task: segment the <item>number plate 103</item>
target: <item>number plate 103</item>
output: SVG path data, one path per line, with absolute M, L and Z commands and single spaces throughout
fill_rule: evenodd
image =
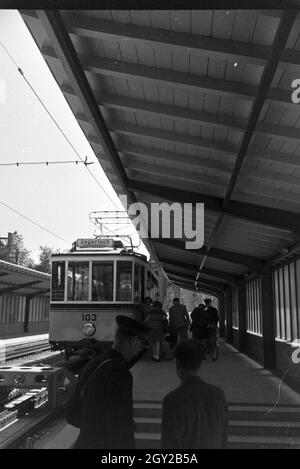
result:
M 86 322 L 89 321 L 96 321 L 97 319 L 97 315 L 93 313 L 91 314 L 87 313 L 83 313 L 85 314 L 82 314 L 82 321 Z

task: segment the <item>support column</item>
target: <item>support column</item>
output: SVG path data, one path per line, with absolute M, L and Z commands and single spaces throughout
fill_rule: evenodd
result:
M 271 268 L 262 272 L 261 277 L 261 297 L 262 319 L 263 348 L 264 362 L 264 367 L 267 369 L 276 369 L 276 353 L 275 330 L 275 313 L 273 301 L 273 296 L 272 273 Z
M 231 288 L 229 285 L 226 289 L 225 298 L 225 315 L 226 319 L 225 336 L 226 341 L 231 344 L 233 343 L 232 319 L 232 293 Z
M 225 295 L 223 295 L 219 297 L 219 332 L 221 337 L 224 338 L 225 338 Z
M 238 333 L 239 331 L 238 340 L 238 348 L 241 353 L 245 353 L 247 345 L 247 332 L 246 309 L 246 299 L 245 282 L 241 281 L 238 285 Z
M 29 328 L 29 316 L 30 304 L 31 298 L 30 296 L 26 296 L 25 306 L 25 310 L 24 327 L 24 332 L 27 333 Z

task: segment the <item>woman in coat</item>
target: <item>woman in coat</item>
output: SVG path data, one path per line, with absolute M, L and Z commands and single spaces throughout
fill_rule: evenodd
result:
M 156 361 L 160 361 L 161 355 L 161 347 L 162 343 L 165 338 L 166 326 L 167 317 L 165 313 L 162 309 L 162 305 L 159 301 L 155 301 L 152 309 L 149 314 L 145 320 L 148 326 L 152 329 L 149 335 L 149 339 L 152 344 L 152 348 L 153 352 L 152 360 Z

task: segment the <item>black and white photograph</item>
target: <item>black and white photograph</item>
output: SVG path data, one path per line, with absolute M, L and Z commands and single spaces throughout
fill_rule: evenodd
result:
M 201 464 L 206 450 L 300 449 L 300 1 L 220 1 L 186 3 L 62 1 L 34 2 L 0 1 L 0 450 L 33 450 L 16 454 L 46 460 L 61 450 L 78 450 L 67 453 L 71 465 L 82 452 L 87 465 Z

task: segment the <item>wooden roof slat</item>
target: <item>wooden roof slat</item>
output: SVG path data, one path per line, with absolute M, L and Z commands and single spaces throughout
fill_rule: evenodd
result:
M 236 187 L 235 195 L 240 198 L 241 194 L 245 194 L 249 199 L 249 195 L 264 196 L 272 199 L 272 203 L 271 207 L 277 204 L 277 200 L 282 201 L 290 202 L 298 205 L 298 209 L 300 205 L 300 191 L 285 190 L 281 187 L 282 185 L 277 186 L 275 180 L 272 185 L 271 179 L 261 181 L 258 184 L 258 180 L 253 180 L 249 177 L 244 177 L 243 180 L 241 179 Z M 299 215 L 291 211 L 296 217 Z M 267 210 L 269 210 L 269 206 L 267 206 Z
M 175 120 L 181 120 L 203 124 L 222 129 L 226 128 L 243 133 L 246 126 L 246 119 L 239 119 L 224 115 L 220 115 L 188 108 L 181 107 L 146 101 L 141 99 L 132 99 L 124 96 L 104 95 L 101 99 L 99 95 L 99 105 L 112 109 L 123 110 L 129 110 L 147 115 L 151 114 L 162 117 L 169 117 Z M 255 130 L 255 134 L 261 134 L 270 136 L 274 138 L 282 138 L 289 140 L 298 144 L 300 137 L 300 129 L 295 127 L 276 125 L 263 122 L 258 122 Z M 289 161 L 289 153 L 280 153 L 274 156 L 275 161 Z M 63 85 L 62 90 L 65 95 L 75 96 L 74 92 L 68 85 Z M 265 151 L 266 155 L 264 159 L 271 159 L 272 153 L 267 154 Z M 250 151 L 258 155 L 258 151 L 249 149 Z M 234 153 L 238 152 L 238 145 Z
M 169 164 L 168 166 L 162 165 L 160 160 L 157 165 L 143 161 L 135 157 L 127 156 L 127 155 L 121 158 L 125 168 L 134 171 L 149 172 L 147 173 L 166 175 L 167 177 L 185 179 L 197 182 L 197 181 L 210 184 L 225 186 L 230 176 L 230 171 L 220 171 L 219 175 L 211 174 L 207 174 L 206 170 L 217 170 L 217 167 L 206 167 L 199 164 L 197 168 L 182 168 L 182 165 L 178 167 L 175 160 L 173 160 L 173 165 Z
M 247 123 L 246 119 L 241 119 L 235 118 L 225 115 L 219 115 L 194 109 L 168 105 L 149 101 L 128 98 L 123 96 L 109 95 L 104 95 L 101 99 L 99 95 L 99 105 L 118 110 L 130 110 L 141 113 L 157 115 L 161 117 L 170 117 L 173 119 L 180 119 L 207 125 L 223 129 L 225 127 L 232 130 L 243 132 Z M 298 143 L 300 139 L 300 128 L 279 125 L 275 125 L 263 122 L 258 122 L 254 132 L 257 134 L 263 134 L 278 138 L 282 138 L 294 141 Z M 251 157 L 255 155 L 260 158 L 272 160 L 272 155 L 274 155 L 274 161 L 282 162 L 294 165 L 300 165 L 300 159 L 288 153 L 270 152 L 260 152 L 254 149 L 250 149 L 249 154 Z M 63 85 L 62 90 L 65 95 L 75 96 L 74 92 L 68 85 Z M 237 153 L 239 147 L 237 146 L 233 153 Z
M 180 134 L 173 132 L 167 132 L 162 130 L 139 126 L 129 125 L 124 124 L 118 121 L 113 121 L 109 123 L 110 131 L 126 135 L 133 135 L 145 137 L 162 141 L 169 141 L 169 142 L 182 144 L 188 146 L 210 150 L 223 154 L 228 152 L 231 156 L 234 152 L 235 146 L 232 145 L 225 142 L 212 142 L 212 140 L 204 139 L 184 134 Z
M 113 121 L 108 124 L 111 132 L 114 132 L 126 135 L 146 137 L 160 141 L 165 141 L 173 143 L 177 143 L 192 147 L 201 148 L 208 150 L 213 150 L 214 152 L 218 152 L 224 155 L 224 153 L 235 154 L 235 149 L 236 147 L 225 142 L 212 142 L 211 140 L 207 140 L 183 134 L 177 134 L 175 133 L 147 127 L 132 125 L 117 121 Z M 89 125 L 89 122 L 84 115 L 78 113 L 75 117 L 79 122 Z M 97 139 L 93 142 L 97 144 Z
M 129 39 L 138 43 L 150 44 L 154 47 L 162 47 L 165 49 L 181 53 L 192 53 L 198 55 L 209 55 L 210 58 L 234 62 L 242 60 L 248 64 L 252 64 L 263 66 L 268 58 L 271 50 L 271 46 L 265 46 L 242 41 L 233 41 L 229 39 L 213 37 L 176 31 L 176 35 L 172 30 L 135 25 L 137 24 L 124 23 L 97 18 L 88 18 L 76 13 L 68 14 L 64 14 L 69 32 L 87 37 L 98 39 L 105 38 L 112 40 L 125 41 Z M 300 66 L 300 52 L 292 50 L 285 50 L 281 58 L 280 63 L 281 67 L 287 70 L 299 70 Z
M 228 206 L 240 171 L 244 160 L 246 157 L 249 145 L 258 121 L 260 113 L 262 109 L 268 93 L 283 50 L 295 20 L 297 13 L 293 11 L 286 10 L 281 17 L 280 21 L 272 47 L 270 56 L 266 64 L 259 86 L 258 92 L 253 103 L 245 131 L 235 165 L 223 204 L 225 209 Z
M 258 172 L 253 163 L 249 161 L 243 166 L 243 170 L 240 174 L 239 179 L 242 183 L 245 178 L 261 179 L 284 183 L 295 186 L 300 188 L 300 177 L 295 176 L 291 175 L 286 175 L 279 172 L 275 172 L 271 170 L 263 170 L 260 168 Z M 280 196 L 280 193 L 277 195 Z M 300 192 L 299 195 L 300 197 Z
M 156 177 L 163 177 L 165 182 L 167 181 L 170 185 L 177 186 L 187 181 L 187 175 L 181 174 L 181 171 L 177 172 L 173 171 L 171 175 L 169 168 L 154 168 L 151 172 L 150 165 L 147 167 L 142 166 L 138 167 L 132 167 L 128 166 L 127 170 L 129 178 L 140 180 L 143 175 L 146 181 L 149 181 L 149 177 L 153 176 L 152 179 L 154 183 Z M 197 184 L 197 187 L 201 186 L 202 188 L 206 187 L 211 189 L 213 185 L 220 190 L 225 195 L 226 185 L 220 178 L 216 179 L 214 176 L 194 175 L 186 186 L 190 184 Z
M 256 122 L 255 137 L 261 137 L 256 147 L 252 139 L 246 152 L 252 161 L 245 162 L 238 187 L 224 199 L 224 184 L 216 186 L 216 179 L 212 177 L 213 171 L 222 169 L 225 179 L 236 157 L 251 105 L 262 91 L 257 85 L 258 72 L 269 60 L 270 52 L 279 55 L 274 37 L 279 31 L 289 27 L 288 21 L 283 20 L 293 14 L 282 10 L 273 21 L 256 12 L 260 19 L 254 29 L 254 23 L 247 30 L 244 43 L 239 35 L 238 13 L 233 12 L 227 17 L 225 12 L 207 13 L 210 24 L 202 20 L 201 29 L 196 29 L 192 12 L 184 12 L 184 22 L 179 11 L 175 13 L 176 27 L 168 22 L 168 13 L 162 18 L 159 13 L 151 19 L 151 14 L 144 12 L 149 17 L 148 28 L 140 16 L 140 33 L 147 37 L 134 37 L 138 27 L 130 13 L 121 11 L 104 22 L 107 27 L 119 27 L 119 31 L 106 31 L 99 41 L 93 36 L 87 38 L 85 33 L 68 34 L 70 18 L 76 16 L 81 23 L 82 14 L 63 12 L 61 17 L 67 22 L 59 21 L 60 14 L 36 11 L 38 19 L 28 24 L 39 47 L 55 44 L 56 53 L 45 48 L 50 68 L 59 84 L 70 75 L 63 71 L 73 52 L 82 78 L 87 77 L 93 101 L 79 95 L 79 103 L 71 99 L 73 113 L 83 113 L 91 102 L 99 108 L 107 124 L 104 141 L 111 138 L 113 153 L 118 157 L 108 170 L 114 172 L 114 187 L 121 187 L 134 198 L 135 191 L 144 195 L 151 185 L 155 187 L 158 196 L 172 201 L 183 196 L 185 201 L 205 203 L 208 211 L 222 216 L 227 224 L 227 218 L 254 222 L 261 227 L 269 226 L 274 228 L 274 237 L 279 232 L 278 251 L 288 242 L 280 237 L 282 231 L 299 234 L 299 215 L 291 211 L 300 205 L 297 201 L 300 176 L 297 171 L 300 159 L 295 154 L 300 132 L 290 120 L 283 122 L 279 121 L 287 108 L 295 113 L 290 90 L 278 71 L 265 100 L 266 103 L 274 103 L 264 121 Z M 284 71 L 285 81 L 290 71 L 300 69 L 300 50 L 284 49 L 278 58 L 279 68 Z M 93 112 L 79 121 L 94 149 L 98 150 L 101 140 L 98 135 L 89 135 L 94 116 Z M 234 60 L 245 69 L 245 76 L 236 78 L 238 73 L 224 75 L 224 62 L 230 67 Z M 271 235 L 261 240 L 262 259 L 266 259 L 271 248 L 277 244 Z M 188 62 L 181 62 L 181 54 L 192 63 L 192 58 L 208 58 L 201 69 L 188 69 Z M 111 57 L 110 51 L 102 48 L 103 40 L 120 46 L 122 58 Z M 97 88 L 107 91 L 105 86 L 106 76 L 115 81 L 116 93 L 111 90 L 109 96 L 97 95 Z M 145 151 L 139 155 L 136 148 L 131 152 L 125 150 L 131 147 L 152 147 L 152 153 Z M 211 240 L 205 238 L 206 245 L 202 255 L 210 257 Z M 186 40 L 202 39 L 202 46 L 196 42 L 189 51 Z M 143 47 L 153 58 L 143 64 Z M 95 19 L 86 17 L 81 25 L 90 27 Z M 237 242 L 235 250 L 249 252 L 244 245 Z M 256 237 L 249 227 L 249 242 L 252 246 Z M 120 82 L 124 83 L 124 96 L 118 96 Z M 132 37 L 125 37 L 121 28 L 129 28 Z M 233 103 L 232 107 L 221 106 L 223 98 Z M 201 113 L 188 109 L 189 105 L 193 108 L 196 100 Z M 241 58 L 235 59 L 234 47 L 239 47 Z M 90 56 L 85 54 L 84 44 L 90 44 Z M 233 232 L 247 235 L 247 230 L 239 230 L 238 225 Z M 194 32 L 211 35 L 211 26 L 214 37 L 197 36 Z M 275 140 L 274 151 L 264 151 Z M 254 72 L 248 81 L 247 70 L 250 66 Z M 217 269 L 223 266 L 220 262 L 208 266 Z M 193 164 L 193 158 L 199 159 L 199 176 L 197 177 L 198 164 Z M 169 70 L 171 53 L 173 57 L 173 70 Z M 180 160 L 186 153 L 190 153 L 186 162 Z M 57 41 L 64 51 L 57 53 Z M 180 261 L 185 262 L 188 256 L 183 253 Z M 231 242 L 232 248 L 237 238 L 233 237 Z M 245 193 L 245 181 L 250 192 Z M 258 52 L 264 49 L 264 58 Z M 232 262 L 232 255 L 225 261 Z M 247 54 L 254 55 L 249 61 Z M 228 271 L 235 268 L 229 264 Z M 153 104 L 147 101 L 162 101 Z M 135 94 L 137 84 L 140 91 Z M 271 162 L 264 165 L 261 161 Z
M 220 96 L 225 95 L 230 95 L 237 99 L 253 100 L 257 94 L 259 86 L 231 81 L 227 81 L 210 77 L 194 75 L 187 73 L 167 70 L 165 69 L 125 62 L 97 56 L 98 57 L 78 54 L 81 64 L 85 71 L 102 75 L 140 79 L 147 83 L 152 83 L 159 84 L 186 89 L 194 89 L 203 91 L 209 94 Z M 271 89 L 266 100 L 288 108 L 295 107 L 290 98 L 291 94 L 289 90 Z M 53 59 L 59 59 L 52 47 L 42 47 L 41 51 L 44 56 Z
M 168 265 L 170 266 L 167 267 L 165 263 L 164 267 L 164 271 L 168 274 L 171 273 L 171 274 L 179 276 L 183 276 L 184 278 L 193 279 L 193 277 L 195 281 L 195 275 L 197 275 L 198 271 L 196 270 L 192 272 L 184 272 L 177 267 Z M 210 281 L 212 281 L 216 283 L 223 284 L 232 283 L 232 284 L 236 283 L 236 281 L 232 281 L 228 282 L 223 276 L 222 278 L 216 277 L 210 278 L 211 276 L 202 272 L 201 272 L 203 275 L 201 279 L 203 282 L 203 280 L 207 282 L 208 285 Z
M 241 276 L 231 274 L 227 272 L 222 271 L 214 269 L 206 268 L 202 270 L 202 273 L 205 274 L 219 278 L 221 278 L 230 282 L 237 282 L 240 277 Z M 163 264 L 165 264 L 189 270 L 198 271 L 199 265 L 200 264 L 189 264 L 184 262 L 180 262 L 160 256 L 159 259 Z
M 195 281 L 197 280 L 192 276 L 186 274 L 182 274 L 170 271 L 168 272 L 167 270 L 167 275 L 171 277 L 172 278 L 180 278 L 184 280 L 190 280 L 198 283 L 209 288 L 212 287 L 216 290 L 217 289 L 222 292 L 226 284 L 212 280 L 204 279 L 199 277 L 199 280 Z
M 288 228 L 299 233 L 300 227 L 300 216 L 295 213 L 257 205 L 231 200 L 225 211 L 223 207 L 223 200 L 219 198 L 199 193 L 195 193 L 161 186 L 149 184 L 143 182 L 128 180 L 128 186 L 131 190 L 157 194 L 170 200 L 184 202 L 203 202 L 208 210 L 225 214 L 237 218 L 252 220 L 258 223 L 274 226 Z
M 172 152 L 154 149 L 140 145 L 128 144 L 125 143 L 119 146 L 119 152 L 131 155 L 137 155 L 141 160 L 141 162 L 148 159 L 152 159 L 156 160 L 161 163 L 170 161 L 176 164 L 181 164 L 187 166 L 213 169 L 218 171 L 227 173 L 231 171 L 233 164 L 228 159 L 228 163 L 205 157 L 199 156 L 192 156 L 185 154 L 174 153 Z
M 272 45 L 271 52 L 267 62 L 264 68 L 263 74 L 259 83 L 257 94 L 253 102 L 245 130 L 232 174 L 230 180 L 225 197 L 222 204 L 223 209 L 227 210 L 229 206 L 236 206 L 236 202 L 231 200 L 235 186 L 248 150 L 256 126 L 268 94 L 270 95 L 270 91 L 274 94 L 274 89 L 270 90 L 271 85 L 281 56 L 294 23 L 297 13 L 293 10 L 285 10 L 282 15 L 278 26 L 275 32 L 275 38 L 273 38 L 274 31 L 271 30 L 268 35 L 268 40 L 271 39 Z M 224 214 L 221 212 L 208 245 L 208 252 L 213 244 L 224 218 Z M 206 255 L 202 260 L 199 270 L 202 270 L 209 255 Z M 256 31 L 258 28 L 258 22 L 256 26 Z M 270 208 L 267 213 L 270 215 Z M 259 207 L 255 210 L 259 212 Z
M 216 248 L 211 248 L 209 255 L 212 258 L 218 259 L 232 263 L 244 266 L 252 270 L 256 270 L 261 268 L 262 264 L 260 259 L 256 257 L 238 253 L 233 251 L 228 251 Z M 186 254 L 185 242 L 181 240 L 171 239 L 165 239 L 161 238 L 154 240 L 156 244 L 166 245 L 171 247 L 179 251 L 184 251 Z M 206 246 L 201 247 L 203 248 L 191 251 L 196 255 L 200 254 L 206 256 L 207 252 Z

